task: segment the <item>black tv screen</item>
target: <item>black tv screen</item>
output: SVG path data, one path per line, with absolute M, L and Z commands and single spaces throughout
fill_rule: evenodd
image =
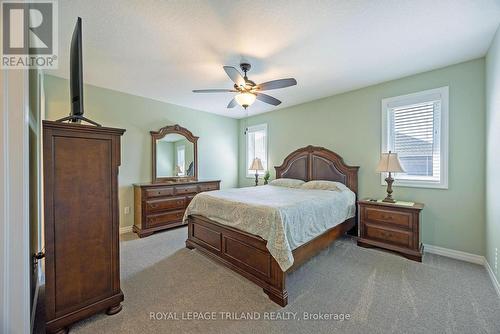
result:
M 70 49 L 70 83 L 71 105 L 71 116 L 80 116 L 84 114 L 83 101 L 83 74 L 82 51 L 82 20 L 79 16 L 78 18 L 73 32 Z M 77 120 L 73 118 L 72 122 L 77 122 Z

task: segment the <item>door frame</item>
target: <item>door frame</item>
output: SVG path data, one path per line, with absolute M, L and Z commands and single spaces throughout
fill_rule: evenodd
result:
M 0 70 L 0 332 L 27 334 L 31 332 L 30 301 L 30 269 L 29 238 L 29 131 L 29 81 L 28 70 Z

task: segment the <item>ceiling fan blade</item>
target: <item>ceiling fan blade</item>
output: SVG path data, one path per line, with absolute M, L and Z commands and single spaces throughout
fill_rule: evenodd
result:
M 227 108 L 234 108 L 237 104 L 237 102 L 235 98 L 233 98 L 227 106 Z
M 281 102 L 281 101 L 271 96 L 261 93 L 255 93 L 256 95 L 256 99 L 257 99 L 263 102 L 276 106 L 282 103 Z
M 213 93 L 230 92 L 237 92 L 236 90 L 228 89 L 200 89 L 198 90 L 194 90 L 191 92 L 198 93 Z
M 285 79 L 280 79 L 267 82 L 260 84 L 257 85 L 259 90 L 269 90 L 283 88 L 291 86 L 298 84 L 297 83 L 296 79 L 292 78 L 287 78 Z
M 243 77 L 237 69 L 231 66 L 223 66 L 224 69 L 226 73 L 235 84 L 240 87 L 243 86 L 245 86 L 245 81 Z

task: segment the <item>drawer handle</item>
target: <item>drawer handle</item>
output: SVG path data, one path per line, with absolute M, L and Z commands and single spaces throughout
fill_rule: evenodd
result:
M 382 217 L 382 219 L 393 220 L 393 216 L 392 215 L 388 215 L 388 216 L 383 214 Z

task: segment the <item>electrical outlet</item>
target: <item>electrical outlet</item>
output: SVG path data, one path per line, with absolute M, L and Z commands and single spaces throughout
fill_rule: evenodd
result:
M 130 208 L 131 207 L 127 206 L 125 207 L 124 208 L 124 214 L 126 215 L 130 214 Z

